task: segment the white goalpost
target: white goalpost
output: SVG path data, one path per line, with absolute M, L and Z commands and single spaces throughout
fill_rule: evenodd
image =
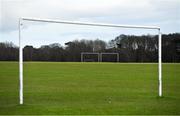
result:
M 157 30 L 158 32 L 158 64 L 158 96 L 161 97 L 162 95 L 162 37 L 160 27 L 154 26 L 150 26 L 132 25 L 126 25 L 108 24 L 97 23 L 79 22 L 70 21 L 54 20 L 47 19 L 31 18 L 20 18 L 19 21 L 19 103 L 22 104 L 23 104 L 23 49 L 22 44 L 21 31 L 23 23 L 22 21 L 33 21 L 38 22 L 55 23 L 67 24 L 78 25 L 83 25 L 90 26 L 103 27 L 120 28 L 129 28 L 146 29 Z

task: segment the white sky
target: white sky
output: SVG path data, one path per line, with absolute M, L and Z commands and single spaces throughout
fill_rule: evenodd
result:
M 0 42 L 5 41 L 11 41 L 18 45 L 18 17 L 32 17 L 54 19 L 68 20 L 75 21 L 94 22 L 120 24 L 145 25 L 156 25 L 161 27 L 163 33 L 169 33 L 180 32 L 180 0 L 0 0 Z M 52 24 L 36 23 L 30 23 L 24 22 L 23 35 L 23 39 L 24 45 L 30 44 L 35 46 L 39 46 L 43 44 L 48 44 L 56 42 L 63 44 L 68 41 L 85 38 L 88 39 L 94 39 L 98 38 L 107 41 L 115 37 L 120 34 L 145 34 L 150 33 L 154 34 L 154 31 L 149 31 L 124 29 L 102 28 L 95 28 L 84 26 L 72 26 Z

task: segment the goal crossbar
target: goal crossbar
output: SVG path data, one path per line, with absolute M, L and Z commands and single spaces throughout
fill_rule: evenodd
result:
M 67 24 L 76 25 L 85 25 L 90 26 L 105 27 L 122 28 L 130 28 L 149 29 L 158 30 L 158 42 L 159 40 L 158 49 L 158 83 L 158 94 L 161 98 L 162 94 L 162 49 L 162 37 L 160 29 L 160 27 L 156 26 L 151 26 L 133 25 L 128 25 L 110 24 L 97 23 L 81 22 L 70 21 L 58 20 L 45 19 L 35 18 L 28 18 L 22 17 L 24 18 L 19 18 L 19 50 L 19 80 L 20 82 L 19 87 L 19 103 L 22 104 L 23 104 L 23 49 L 22 44 L 21 31 L 23 23 L 22 21 L 29 21 L 38 22 L 55 23 Z
M 96 26 L 107 27 L 111 27 L 126 28 L 134 28 L 149 29 L 160 29 L 160 27 L 156 26 L 148 26 L 134 25 L 130 25 L 114 24 L 100 23 L 96 23 L 82 22 L 74 21 L 58 20 L 47 19 L 33 18 L 27 18 L 23 17 L 25 18 L 21 18 L 21 20 L 32 21 L 40 22 L 55 23 L 67 24 L 80 25 Z

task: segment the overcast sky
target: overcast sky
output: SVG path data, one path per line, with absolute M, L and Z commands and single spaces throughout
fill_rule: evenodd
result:
M 11 41 L 18 45 L 18 17 L 32 17 L 53 19 L 57 19 L 75 21 L 91 22 L 102 23 L 125 24 L 140 25 L 151 25 L 160 26 L 162 29 L 162 33 L 171 33 L 180 32 L 180 0 L 0 0 L 0 42 Z M 23 22 L 23 45 L 29 44 L 37 46 L 44 44 L 58 42 L 62 44 L 65 42 L 75 39 L 94 39 L 98 38 L 107 41 L 111 39 L 120 34 L 134 34 L 154 34 L 154 31 L 132 30 L 128 29 L 100 28 L 85 27 L 81 26 L 63 25 L 52 24 L 36 23 Z

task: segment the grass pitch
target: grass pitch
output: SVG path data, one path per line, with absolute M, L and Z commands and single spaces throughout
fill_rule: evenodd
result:
M 18 62 L 0 62 L 0 114 L 38 114 L 180 114 L 180 64 L 163 64 L 163 98 L 158 98 L 158 65 L 154 64 L 108 63 L 71 63 L 43 62 L 24 62 L 24 105 L 19 105 L 18 90 Z

